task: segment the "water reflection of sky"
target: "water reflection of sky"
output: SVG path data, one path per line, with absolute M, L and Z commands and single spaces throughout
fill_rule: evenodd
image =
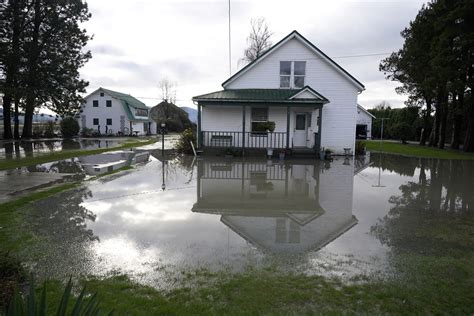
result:
M 94 214 L 95 218 L 86 220 L 86 226 L 98 239 L 81 243 L 92 253 L 92 262 L 84 273 L 102 274 L 112 271 L 123 271 L 146 283 L 155 285 L 163 281 L 163 274 L 204 267 L 213 270 L 224 268 L 239 271 L 249 266 L 262 266 L 270 264 L 285 269 L 330 275 L 349 276 L 385 272 L 390 268 L 387 258 L 390 249 L 370 231 L 393 207 L 389 200 L 391 196 L 400 194 L 400 186 L 410 181 L 418 181 L 420 168 L 413 168 L 408 172 L 397 172 L 389 168 L 381 169 L 369 162 L 337 159 L 330 163 L 299 161 L 281 163 L 258 160 L 245 162 L 210 159 L 195 161 L 172 160 L 165 165 L 165 188 L 163 192 L 163 163 L 153 157 L 149 163 L 139 166 L 137 170 L 88 183 L 86 190 L 91 192 L 81 198 L 80 206 Z M 74 193 L 66 192 L 60 199 L 67 199 Z M 60 212 L 61 205 L 56 204 L 51 206 Z

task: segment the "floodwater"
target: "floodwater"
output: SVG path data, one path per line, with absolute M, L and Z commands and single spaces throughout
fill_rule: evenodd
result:
M 178 158 L 168 161 L 162 159 L 159 152 L 151 155 L 148 162 L 140 164 L 135 170 L 84 183 L 81 188 L 35 203 L 28 223 L 36 233 L 48 240 L 32 252 L 32 265 L 42 277 L 60 277 L 89 274 L 101 276 L 121 272 L 139 282 L 157 287 L 171 287 L 181 272 L 203 268 L 211 270 L 242 271 L 248 268 L 271 267 L 282 270 L 349 278 L 362 275 L 381 277 L 394 273 L 393 260 L 400 251 L 434 251 L 438 248 L 465 246 L 420 236 L 417 229 L 438 218 L 449 224 L 449 218 L 466 219 L 465 226 L 474 224 L 474 162 L 410 158 L 392 155 L 368 154 L 364 159 L 338 158 L 330 162 L 300 160 L 272 161 L 253 159 L 242 160 L 217 158 Z M 467 231 L 474 231 L 474 227 L 467 226 Z
M 3 141 L 0 148 L 0 159 L 13 159 L 22 158 L 35 155 L 65 150 L 70 150 L 93 149 L 115 147 L 119 145 L 125 141 L 125 139 L 59 139 L 53 139 L 51 140 L 33 140 L 11 141 Z

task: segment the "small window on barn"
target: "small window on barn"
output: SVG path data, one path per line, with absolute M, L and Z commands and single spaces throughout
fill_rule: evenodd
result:
M 104 93 L 102 91 L 100 94 L 100 97 L 104 97 Z
M 107 118 L 106 121 L 106 125 L 112 125 L 112 119 L 111 118 Z
M 280 61 L 280 88 L 290 88 L 291 68 L 291 61 Z
M 98 107 L 99 105 L 99 104 L 98 100 L 93 100 L 93 107 Z
M 112 107 L 112 101 L 110 100 L 106 100 L 106 107 Z
M 93 125 L 97 125 L 95 126 L 99 125 L 99 118 L 93 118 Z

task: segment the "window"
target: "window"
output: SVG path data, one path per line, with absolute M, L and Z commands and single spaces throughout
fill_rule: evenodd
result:
M 305 68 L 306 62 L 304 61 L 295 61 L 294 64 L 294 85 L 292 85 L 296 88 L 303 88 L 305 84 Z
M 252 132 L 265 132 L 268 128 L 267 124 L 268 120 L 268 108 L 252 108 L 251 111 L 251 124 Z
M 106 107 L 112 107 L 112 101 L 110 100 L 106 100 Z
M 112 119 L 111 118 L 107 118 L 106 121 L 106 125 L 112 125 Z
M 93 125 L 99 125 L 99 118 L 93 118 Z
M 100 97 L 104 97 L 104 93 L 102 91 L 100 94 Z
M 283 88 L 290 88 L 291 68 L 291 62 L 289 61 L 280 61 L 280 87 Z
M 306 61 L 280 61 L 280 88 L 303 88 L 305 84 L 305 71 Z
M 98 100 L 93 100 L 93 107 L 98 107 L 99 105 L 99 104 Z
M 136 113 L 135 111 L 136 116 L 148 116 L 148 110 L 144 109 L 136 109 Z

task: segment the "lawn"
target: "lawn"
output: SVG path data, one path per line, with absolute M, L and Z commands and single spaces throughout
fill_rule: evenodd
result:
M 457 151 L 448 149 L 441 149 L 432 147 L 415 145 L 411 144 L 405 144 L 394 142 L 386 142 L 388 141 L 382 142 L 374 140 L 372 141 L 366 141 L 366 150 L 374 152 L 380 152 L 398 154 L 408 156 L 427 158 L 452 159 L 463 160 L 474 160 L 474 153 L 465 153 L 461 151 Z
M 40 164 L 48 162 L 61 160 L 81 156 L 98 154 L 106 152 L 119 150 L 132 148 L 151 144 L 156 142 L 156 139 L 147 139 L 145 140 L 134 140 L 128 141 L 118 146 L 114 147 L 98 149 L 84 150 L 67 150 L 49 153 L 41 154 L 37 156 L 33 157 L 26 157 L 18 159 L 0 159 L 0 170 L 4 170 L 26 166 Z

